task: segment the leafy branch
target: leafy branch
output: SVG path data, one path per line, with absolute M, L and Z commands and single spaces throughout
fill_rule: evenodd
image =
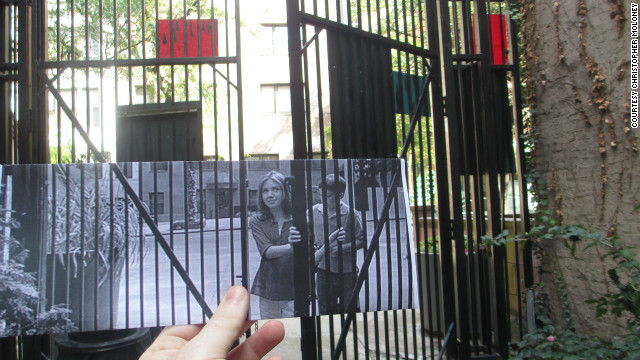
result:
M 610 280 L 615 287 L 613 291 L 607 291 L 597 298 L 586 300 L 587 303 L 596 305 L 596 317 L 600 318 L 609 312 L 618 317 L 627 312 L 633 316 L 627 320 L 628 326 L 640 326 L 640 264 L 634 251 L 635 246 L 625 245 L 618 236 L 603 236 L 601 232 L 578 225 L 570 224 L 568 225 L 539 225 L 524 234 L 512 235 L 506 230 L 494 237 L 486 235 L 482 237 L 482 246 L 488 250 L 495 246 L 505 246 L 508 242 L 523 241 L 530 242 L 534 249 L 540 252 L 542 240 L 561 240 L 572 256 L 576 257 L 578 243 L 586 241 L 588 242 L 584 250 L 595 247 L 605 249 L 605 254 L 600 258 L 603 262 L 609 260 L 613 261 L 614 265 L 607 272 Z

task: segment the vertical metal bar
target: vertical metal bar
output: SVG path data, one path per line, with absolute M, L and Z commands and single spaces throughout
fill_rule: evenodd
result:
M 72 67 L 71 72 L 71 103 L 72 103 L 71 107 L 73 112 L 76 113 L 76 69 Z M 71 162 L 75 164 L 78 160 L 76 156 L 76 150 L 77 148 L 75 138 L 76 131 L 76 127 L 72 125 L 71 140 Z M 74 55 L 72 58 L 76 56 Z M 72 33 L 73 35 L 73 30 Z
M 321 135 L 320 138 L 320 150 L 322 159 L 327 159 L 326 148 L 326 141 L 324 138 L 324 119 L 322 83 L 321 74 L 320 55 L 320 40 L 316 39 L 315 43 L 316 63 L 317 92 L 318 108 L 318 116 L 319 130 Z M 313 29 L 317 33 L 321 30 L 317 27 Z
M 311 113 L 310 98 L 311 98 L 309 86 L 309 67 L 308 54 L 305 50 L 303 53 L 302 51 L 303 75 L 303 79 L 307 80 L 303 82 L 304 86 L 305 96 L 305 114 L 307 134 L 306 144 L 307 146 L 307 156 L 311 156 L 313 151 L 312 136 Z M 301 30 L 302 34 L 301 41 L 303 44 L 307 42 L 306 27 L 305 25 L 301 25 Z M 304 12 L 304 2 L 303 0 L 301 12 Z
M 234 237 L 235 233 L 234 231 L 233 216 L 233 204 L 234 202 L 232 197 L 230 197 L 231 201 L 230 207 L 229 222 L 229 240 L 230 252 L 231 256 L 230 263 L 231 272 L 230 273 L 230 283 L 235 285 L 235 241 Z M 233 184 L 234 162 L 230 160 L 229 165 L 229 180 L 227 183 L 227 189 L 233 189 Z
M 65 303 L 68 310 L 70 306 L 70 297 L 71 265 L 70 236 L 70 226 L 71 222 L 70 205 L 70 188 L 69 184 L 70 178 L 70 166 L 65 168 L 65 176 L 64 178 L 65 182 L 64 186 L 65 194 L 65 204 L 66 214 L 64 227 L 65 231 L 65 245 L 66 262 L 65 293 Z
M 94 302 L 93 306 L 94 312 L 94 330 L 98 330 L 99 325 L 98 314 L 99 304 L 98 293 L 99 281 L 98 274 L 99 258 L 98 254 L 103 251 L 99 246 L 99 236 L 100 224 L 102 220 L 100 214 L 100 198 L 99 175 L 99 168 L 103 165 L 94 163 L 92 166 L 94 170 L 94 192 L 95 210 L 94 214 L 95 218 L 94 227 L 94 252 L 93 256 L 95 257 L 94 264 L 94 276 L 93 280 L 94 286 L 94 292 L 93 297 Z
M 451 236 L 451 229 L 448 193 L 449 193 L 448 178 L 447 154 L 445 138 L 446 134 L 443 107 L 442 103 L 443 97 L 442 78 L 439 70 L 434 70 L 433 75 L 432 89 L 433 109 L 433 118 L 434 142 L 436 157 L 438 193 L 438 209 L 442 278 L 443 284 L 454 284 L 453 271 L 452 250 L 450 242 Z M 452 81 L 450 67 L 451 42 L 447 39 L 449 32 L 447 1 L 440 1 L 426 2 L 429 29 L 428 33 L 430 46 L 440 45 L 442 61 L 439 56 L 432 60 L 432 69 L 440 69 L 444 65 L 444 82 L 450 90 Z M 444 301 L 443 305 L 445 318 L 445 323 L 455 323 L 455 310 L 454 306 L 455 294 L 453 286 L 445 286 L 443 295 Z M 456 118 L 457 110 L 454 102 L 447 98 L 447 117 Z M 454 358 L 458 356 L 455 342 L 451 342 L 446 350 L 448 355 Z M 443 20 L 439 25 L 439 18 Z
M 491 285 L 488 278 L 489 274 L 487 261 L 483 261 L 479 269 L 480 287 L 480 293 L 481 299 L 480 303 L 482 310 L 481 316 L 483 324 L 483 342 L 488 345 L 490 352 L 493 347 L 493 340 L 490 335 L 491 327 L 491 319 L 492 307 L 491 302 L 492 296 L 490 290 Z M 484 178 L 481 174 L 474 177 L 474 197 L 473 201 L 475 205 L 474 211 L 476 215 L 475 230 L 477 234 L 482 234 L 486 233 L 486 226 L 484 218 L 485 210 L 485 191 Z M 483 165 L 483 151 L 485 139 L 480 121 L 474 118 L 474 127 L 473 131 L 476 145 L 474 150 L 476 155 L 474 160 L 476 169 L 482 169 Z M 478 83 L 479 76 L 477 66 L 470 66 L 471 82 L 471 93 L 475 95 L 473 96 L 474 107 L 480 106 L 474 103 L 480 103 L 480 94 L 482 90 Z M 473 117 L 477 116 L 474 111 Z
M 145 326 L 144 317 L 144 308 L 145 310 L 144 301 L 144 263 L 143 259 L 144 253 L 144 234 L 143 236 L 144 225 L 142 217 L 138 215 L 138 233 L 139 267 L 139 289 L 140 293 L 139 297 L 140 321 L 140 326 L 143 327 Z M 144 181 L 143 176 L 143 162 L 137 163 L 138 167 L 138 195 L 141 201 L 143 201 L 143 185 Z
M 240 36 L 241 32 L 240 25 L 240 5 L 239 0 L 235 0 L 235 42 L 236 46 L 235 50 L 236 54 L 236 77 L 238 124 L 238 142 L 239 160 L 245 160 L 244 143 L 243 105 L 241 53 L 241 41 Z M 248 245 L 247 202 L 247 192 L 242 189 L 246 186 L 247 172 L 247 167 L 245 163 L 240 169 L 239 177 L 240 177 L 240 205 L 241 249 L 242 255 L 242 284 L 248 288 L 249 276 L 248 251 L 249 247 Z M 233 223 L 231 227 L 233 230 Z
M 141 0 L 141 29 L 142 35 L 141 33 L 142 45 L 142 58 L 145 59 L 147 58 L 146 53 L 146 17 L 145 0 Z M 146 66 L 142 66 L 142 79 L 143 79 L 142 83 L 143 103 L 146 104 L 147 102 L 147 75 L 146 70 L 147 70 Z
M 220 232 L 216 231 L 215 237 L 216 273 L 216 291 L 217 301 L 219 304 L 221 297 L 221 292 L 220 263 Z M 219 179 L 218 172 L 218 161 L 214 161 L 214 195 L 217 201 L 219 195 L 219 190 L 218 183 Z M 215 204 L 215 228 L 219 230 L 219 206 L 216 200 Z M 216 142 L 216 159 L 217 157 L 217 140 Z M 216 132 L 217 135 L 217 129 Z
M 156 326 L 160 326 L 160 283 L 159 260 L 159 245 L 157 241 L 154 241 L 154 251 L 155 289 L 156 322 Z M 157 164 L 155 161 L 152 166 L 153 185 L 153 191 L 154 197 L 152 200 L 150 195 L 149 200 L 153 207 L 154 220 L 156 224 L 159 224 L 159 210 L 158 205 L 159 201 L 158 182 L 158 173 Z M 163 215 L 164 213 L 164 198 L 163 200 Z M 173 196 L 170 193 L 169 196 Z
M 80 172 L 80 253 L 79 251 L 80 257 L 79 261 L 82 262 L 85 260 L 86 253 L 85 244 L 85 193 L 86 193 L 85 186 L 85 167 L 82 163 L 78 165 Z M 79 322 L 78 327 L 80 331 L 89 330 L 85 326 L 85 304 L 85 286 L 86 282 L 85 275 L 85 266 L 80 266 L 80 277 L 81 287 L 79 307 Z
M 169 40 L 170 48 L 170 54 L 171 58 L 177 56 L 174 52 L 174 47 L 173 43 L 174 39 L 174 31 L 177 32 L 177 29 L 174 28 L 178 22 L 174 22 L 173 15 L 173 0 L 169 0 L 169 12 L 170 42 Z M 175 92 L 174 69 L 174 65 L 172 64 L 170 65 L 170 69 L 171 87 L 170 85 L 171 93 L 171 102 L 175 102 Z
M 161 44 L 160 43 L 159 20 L 160 20 L 159 13 L 159 7 L 158 0 L 155 0 L 155 20 L 156 44 Z M 160 79 L 161 77 L 161 68 L 159 65 L 155 67 L 156 71 L 156 103 L 160 103 L 161 83 Z M 160 46 L 158 45 L 155 48 L 155 57 L 159 59 Z M 171 19 L 169 19 L 169 25 L 171 29 L 171 22 L 170 24 Z M 168 36 L 171 38 L 171 31 Z M 172 47 L 170 44 L 170 48 Z
M 185 269 L 188 274 L 190 271 L 190 245 L 189 232 L 190 228 L 189 209 L 189 197 L 188 192 L 189 172 L 191 169 L 191 162 L 182 161 L 183 173 L 183 189 L 184 233 L 185 263 Z M 186 289 L 185 294 L 186 307 L 187 321 L 190 323 L 191 319 L 190 294 L 188 289 Z M 233 249 L 230 254 L 233 258 Z
M 473 153 L 480 154 L 467 146 L 472 140 L 473 135 L 467 131 L 466 121 L 476 121 L 475 116 L 475 111 L 466 112 L 469 107 L 464 105 L 469 104 L 473 105 L 473 97 L 467 98 L 469 87 L 473 79 L 469 76 L 469 71 L 466 66 L 458 66 L 457 73 L 459 94 L 455 94 L 460 98 L 461 119 L 460 117 L 461 143 L 459 148 L 462 153 L 463 165 L 462 169 L 464 198 L 464 204 L 462 204 L 465 210 L 466 220 L 465 233 L 468 240 L 465 238 L 465 247 L 471 250 L 468 254 L 468 259 L 464 258 L 465 262 L 469 262 L 471 268 L 474 269 L 474 261 L 472 241 L 473 241 L 473 232 L 471 231 L 473 224 L 471 205 L 471 187 L 470 180 L 472 170 L 474 169 L 472 160 L 468 155 Z M 477 332 L 475 319 L 477 319 L 475 301 L 467 313 L 471 312 L 471 325 L 469 331 L 472 335 L 472 340 L 477 354 L 478 348 L 478 343 L 475 334 Z M 470 292 L 471 299 L 476 299 L 475 288 L 475 277 L 470 275 Z M 479 167 L 475 166 L 476 174 L 480 173 Z
M 127 55 L 127 59 L 132 60 L 132 48 L 131 29 L 132 25 L 131 14 L 131 0 L 127 0 Z M 132 66 L 128 66 L 128 87 L 129 105 L 133 104 L 133 97 L 132 74 Z
M 347 188 L 349 192 L 349 206 L 347 222 L 350 226 L 349 236 L 351 249 L 351 269 L 347 270 L 353 274 L 358 274 L 356 265 L 357 261 L 357 248 L 355 236 L 355 218 L 354 197 L 353 160 L 348 160 L 345 171 L 349 175 L 348 179 Z M 353 342 L 353 350 L 354 358 L 358 359 L 358 344 L 357 340 L 358 336 L 357 322 L 355 320 L 352 327 Z M 351 296 L 359 297 L 359 291 L 357 294 L 354 288 L 354 291 Z M 344 298 L 344 290 L 342 290 L 343 294 L 343 300 L 349 300 Z M 342 323 L 344 330 L 344 320 Z M 344 289 L 344 284 L 341 288 Z M 342 306 L 344 310 L 344 305 L 342 305 Z
M 516 288 L 518 312 L 518 334 L 520 339 L 524 335 L 523 328 L 523 306 L 522 308 L 523 302 L 522 296 L 523 290 L 521 285 L 520 256 L 520 248 L 518 242 L 514 242 L 515 263 L 516 279 Z M 515 186 L 515 180 L 512 172 L 510 177 L 512 200 L 512 218 L 514 229 L 514 235 L 520 235 L 519 227 L 518 227 L 516 215 L 516 210 L 517 206 L 515 196 L 516 191 Z
M 55 170 L 55 166 L 50 166 L 49 168 L 51 172 L 51 232 L 51 273 L 51 280 L 49 285 L 51 289 L 50 295 L 50 304 L 52 308 L 56 301 L 56 289 L 55 285 L 56 281 L 57 259 L 56 253 L 57 233 L 59 224 L 58 223 L 58 210 L 57 187 L 57 175 Z M 0 175 L 0 184 L 5 186 L 6 190 L 6 182 Z M 8 197 L 5 192 L 5 198 Z M 4 201 L 1 198 L 0 201 Z M 0 171 L 1 176 L 2 171 Z
M 123 200 L 125 223 L 125 255 L 124 259 L 125 269 L 125 307 L 126 311 L 125 318 L 125 327 L 129 328 L 130 324 L 130 299 L 129 295 L 130 291 L 130 286 L 129 282 L 130 276 L 130 268 L 128 259 L 130 259 L 130 248 L 129 241 L 130 243 L 129 222 L 129 196 L 125 191 Z M 131 164 L 131 171 L 133 174 L 133 164 Z
M 508 310 L 506 302 L 505 283 L 505 271 L 504 266 L 506 258 L 506 253 L 503 247 L 494 247 L 494 252 L 493 256 L 495 276 L 496 294 L 495 293 L 498 315 L 497 330 L 496 337 L 498 341 L 498 351 L 503 357 L 507 357 L 508 352 L 509 328 Z M 488 198 L 490 207 L 488 212 L 489 222 L 489 236 L 496 236 L 501 231 L 500 218 L 500 209 L 495 206 L 499 204 L 499 191 L 497 181 L 498 170 L 493 159 L 496 159 L 496 150 L 494 146 L 485 146 L 487 162 L 487 175 L 489 193 Z M 481 32 L 480 41 L 480 45 L 482 53 L 482 59 L 481 78 L 485 88 L 484 96 L 485 104 L 492 104 L 490 94 L 493 94 L 493 88 L 490 70 L 490 48 L 487 37 Z M 492 106 L 485 106 L 486 128 L 493 133 L 495 133 L 495 117 Z M 487 29 L 486 12 L 484 1 L 478 1 L 478 21 L 480 29 Z
M 404 342 L 404 350 L 405 354 L 408 354 L 408 332 L 406 318 L 406 310 L 403 309 L 414 305 L 412 303 L 413 297 L 411 296 L 413 283 L 412 280 L 412 271 L 410 271 L 413 254 L 407 251 L 408 261 L 407 275 L 408 279 L 407 306 L 403 301 L 403 295 L 405 291 L 403 285 L 403 273 L 404 273 L 402 256 L 403 246 L 401 232 L 401 224 L 399 204 L 398 188 L 394 186 L 390 189 L 395 200 L 393 204 L 394 210 L 396 234 L 396 257 L 398 272 L 399 296 L 397 304 L 398 304 L 398 308 L 402 308 L 402 330 Z M 409 236 L 403 238 L 408 242 Z M 400 337 L 396 332 L 396 338 Z M 407 250 L 409 249 L 408 243 L 407 245 Z M 397 354 L 401 354 L 398 350 Z
M 205 293 L 205 254 L 204 243 L 205 245 L 204 235 L 205 209 L 204 211 L 205 201 L 204 199 L 205 195 L 205 190 L 203 186 L 203 177 L 204 177 L 202 161 L 198 162 L 199 184 L 198 188 L 199 190 L 199 209 L 200 217 L 199 215 L 200 225 L 200 278 L 201 284 L 200 291 L 202 296 L 206 298 Z M 206 316 L 203 310 L 201 320 L 206 323 Z
M 381 279 L 382 275 L 381 264 L 381 256 L 380 251 L 375 251 L 376 277 L 376 305 L 375 309 L 378 310 L 382 308 L 382 292 Z M 375 336 L 374 340 L 375 344 L 375 358 L 379 360 L 381 353 L 380 348 L 381 342 L 379 338 L 380 333 L 379 322 L 379 317 L 374 315 L 374 332 Z M 374 228 L 378 228 L 379 219 L 378 216 L 379 212 L 378 207 L 377 191 L 372 191 L 372 206 L 373 222 Z M 385 326 L 385 343 L 387 350 L 389 347 L 387 335 L 388 334 L 388 330 Z M 368 253 L 373 250 L 367 249 Z
M 430 292 L 426 292 L 430 285 L 429 271 L 427 270 L 423 273 L 423 268 L 422 257 L 420 251 L 420 237 L 425 244 L 425 258 L 428 263 L 429 250 L 427 229 L 428 225 L 426 218 L 426 189 L 424 185 L 424 160 L 422 132 L 422 120 L 417 123 L 418 129 L 418 133 L 413 136 L 411 155 L 411 163 L 413 178 L 413 188 L 414 218 L 416 222 L 414 226 L 416 237 L 416 257 L 418 276 L 419 306 L 421 317 L 421 323 L 424 323 L 425 306 L 428 306 L 429 321 L 430 329 L 432 329 L 431 298 Z M 414 354 L 418 356 L 415 312 L 416 311 L 412 311 Z M 419 149 L 419 160 L 420 169 L 418 173 L 416 161 L 416 142 Z M 422 336 L 422 349 L 423 357 L 426 357 L 426 343 Z M 423 206 L 422 222 L 423 226 L 420 226 L 419 203 Z M 421 180 L 421 197 L 418 199 L 418 175 Z M 414 70 L 418 75 L 418 61 L 414 56 Z M 424 304 L 422 293 L 430 294 L 427 298 L 427 304 Z M 423 288 L 422 276 L 426 276 L 426 281 L 427 289 Z M 431 341 L 431 350 L 433 358 L 433 338 L 429 337 Z M 409 254 L 410 258 L 414 254 Z M 411 229 L 406 230 L 411 232 Z M 415 141 L 416 137 L 418 141 Z
M 527 186 L 527 181 L 525 175 L 528 170 L 526 165 L 525 146 L 523 136 L 524 132 L 524 128 L 522 112 L 522 97 L 520 85 L 520 76 L 517 59 L 519 59 L 518 34 L 520 30 L 517 22 L 510 18 L 511 30 L 511 49 L 513 68 L 511 75 L 511 83 L 513 91 L 513 104 L 515 133 L 516 139 L 515 138 L 516 154 L 517 158 L 516 162 L 519 185 L 520 205 L 520 209 L 521 219 L 523 223 L 523 231 L 529 231 L 531 227 L 529 214 Z M 524 286 L 528 288 L 534 285 L 532 250 L 531 243 L 525 242 L 523 251 L 524 279 Z
M 418 151 L 420 161 L 419 170 L 415 164 L 416 144 L 416 140 L 412 144 L 412 163 L 414 178 L 414 189 L 418 189 L 417 174 L 420 176 L 421 199 L 418 199 L 417 190 L 414 194 L 414 203 L 416 207 L 415 214 L 415 218 L 419 225 L 418 202 L 422 203 L 424 207 L 422 213 L 422 217 L 423 227 L 415 226 L 418 240 L 422 232 L 425 245 L 425 263 L 421 264 L 421 258 L 419 248 L 417 254 L 418 284 L 421 320 L 422 324 L 424 317 L 425 310 L 429 317 L 429 329 L 435 329 L 433 322 L 434 317 L 431 311 L 431 297 L 430 293 L 431 285 L 429 262 L 429 240 L 427 212 L 427 206 L 432 209 L 431 214 L 432 228 L 435 229 L 435 224 L 433 224 L 433 182 L 429 181 L 429 187 L 425 187 L 425 164 L 424 145 L 426 140 L 427 150 L 427 156 L 426 158 L 428 166 L 427 170 L 430 178 L 432 173 L 431 164 L 432 164 L 431 153 L 429 125 L 429 117 L 425 117 L 426 139 L 423 139 L 422 119 L 417 123 L 418 129 L 417 137 Z M 414 58 L 415 63 L 414 68 L 415 74 L 424 76 L 424 70 L 426 59 L 420 58 Z M 418 355 L 415 324 L 415 311 L 412 311 L 414 328 L 414 353 Z M 434 348 L 433 337 L 429 336 L 431 356 L 434 357 Z M 422 348 L 423 357 L 426 357 L 426 342 L 423 335 L 422 339 Z M 424 304 L 422 293 L 430 294 L 427 298 L 427 304 Z M 420 44 L 424 45 L 423 30 L 420 33 Z M 425 281 L 426 289 L 423 288 L 421 279 L 422 275 L 426 277 Z M 439 299 L 439 287 L 434 287 L 436 290 L 435 297 Z M 429 197 L 430 201 L 428 204 L 426 199 L 427 191 L 429 192 Z M 422 11 L 420 8 L 420 24 L 422 24 Z M 418 66 L 418 60 L 422 60 L 420 66 Z M 419 0 L 418 1 L 419 6 L 423 3 Z M 424 266 L 425 272 L 422 271 L 422 266 Z M 432 235 L 432 240 L 436 237 Z
M 31 163 L 31 150 L 29 146 L 29 133 L 33 130 L 30 126 L 29 100 L 31 76 L 30 75 L 31 68 L 30 61 L 31 57 L 29 43 L 30 36 L 29 31 L 29 6 L 26 0 L 18 3 L 17 25 L 20 29 L 14 33 L 18 34 L 18 87 L 18 94 L 17 98 L 18 104 L 18 114 L 14 117 L 17 121 L 18 137 L 16 137 L 18 146 L 18 158 L 20 163 Z
M 380 0 L 376 0 L 376 4 L 377 26 L 377 33 L 378 35 L 382 35 L 383 31 L 382 30 L 382 24 L 381 15 L 380 4 Z
M 169 182 L 169 207 L 170 239 L 170 247 L 173 251 L 175 249 L 174 244 L 174 203 L 173 199 L 174 189 L 173 185 L 174 177 L 174 172 L 173 170 L 174 162 L 168 162 Z M 171 266 L 170 271 L 171 295 L 171 307 L 172 311 L 171 314 L 172 324 L 176 325 L 176 302 L 175 285 L 174 270 Z
M 366 0 L 367 14 L 368 31 L 373 32 L 372 22 L 371 5 L 371 0 Z
M 314 319 L 309 317 L 309 297 L 310 291 L 309 280 L 312 275 L 309 260 L 310 248 L 313 249 L 309 239 L 308 235 L 305 231 L 301 231 L 302 240 L 293 247 L 294 268 L 297 269 L 294 275 L 295 299 L 294 306 L 296 315 L 305 317 L 307 318 L 301 319 L 301 349 L 303 354 L 310 354 L 314 358 L 317 353 L 314 340 L 315 336 L 315 330 Z M 294 178 L 294 183 L 292 187 L 292 197 L 299 199 L 305 198 L 305 173 L 308 171 L 307 162 L 303 161 L 295 161 L 291 163 L 291 174 Z M 304 202 L 298 201 L 292 204 L 293 222 L 294 226 L 299 229 L 306 229 L 307 227 L 305 216 L 306 207 Z M 309 217 L 314 216 L 311 211 Z
M 301 25 L 298 4 L 298 0 L 287 0 L 287 16 L 288 38 L 289 61 L 291 104 L 292 127 L 293 139 L 293 151 L 295 159 L 303 159 L 307 158 L 307 151 L 303 140 L 306 136 L 305 132 L 304 111 L 303 84 L 301 58 L 301 46 L 300 27 Z
M 387 296 L 387 306 L 390 310 L 392 307 L 392 299 L 393 288 L 391 261 L 391 250 L 389 245 L 390 233 L 389 224 L 383 224 L 386 236 L 385 239 L 386 243 L 386 262 L 387 288 L 385 289 Z M 385 336 L 386 358 L 389 359 L 391 355 L 390 350 L 389 352 L 391 339 L 389 319 L 389 311 L 384 311 L 383 316 Z M 386 176 L 382 176 L 381 181 L 383 195 L 383 199 L 386 199 L 388 195 L 387 191 L 388 187 Z M 383 169 L 382 173 L 385 174 L 387 170 L 386 163 L 383 163 Z M 380 215 L 383 216 L 388 215 L 388 213 Z M 379 246 L 376 252 L 380 252 Z M 380 219 L 378 219 L 378 224 L 380 224 Z M 396 348 L 397 350 L 397 343 Z
M 114 250 L 114 231 L 109 231 L 109 253 L 110 267 L 109 276 L 109 294 L 110 298 L 109 305 L 109 328 L 113 329 L 115 324 L 114 313 L 115 305 L 113 301 L 114 297 L 114 275 L 116 264 L 114 258 L 115 253 Z M 113 172 L 109 170 L 109 223 L 110 229 L 114 229 L 114 211 L 116 199 L 114 197 L 114 181 Z
M 471 54 L 476 53 L 472 47 L 475 43 L 473 27 L 472 15 L 473 11 L 471 7 L 471 2 L 462 2 L 462 22 L 463 32 L 462 38 L 464 42 L 462 51 L 466 54 Z
M 356 3 L 357 15 L 356 13 L 357 19 L 357 27 L 358 29 L 362 29 L 362 17 L 361 0 L 357 0 Z M 351 19 L 351 16 L 350 17 Z
M 460 44 L 461 40 L 459 29 L 459 22 L 458 16 L 459 12 L 458 7 L 458 1 L 451 1 L 452 6 L 450 7 L 451 12 L 451 19 L 452 17 L 451 23 L 452 31 L 451 35 L 453 38 L 453 43 L 452 50 L 453 54 L 461 54 Z
M 427 128 L 427 152 L 429 176 L 429 194 L 432 206 L 435 198 L 434 190 L 434 173 L 433 164 L 436 164 L 436 159 L 433 159 L 432 152 L 435 153 L 435 145 L 432 141 L 436 135 L 435 131 L 432 132 L 429 126 Z M 440 333 L 445 333 L 445 328 L 441 326 L 443 322 L 441 320 L 445 315 L 440 313 L 441 293 L 442 289 L 440 285 L 442 284 L 440 273 L 441 275 L 440 266 L 433 265 L 433 270 L 435 283 L 434 285 L 437 290 L 437 294 L 435 298 L 435 307 L 436 311 L 435 318 L 435 324 L 434 328 Z M 433 224 L 431 233 L 432 245 L 435 254 L 439 255 L 440 251 L 438 239 L 438 235 L 436 235 L 435 217 L 432 213 L 432 219 Z M 440 103 L 434 107 L 434 115 L 433 119 L 435 119 L 436 110 L 438 105 L 441 112 L 442 110 L 442 104 Z M 438 337 L 437 342 L 438 348 L 442 348 L 441 338 Z M 436 91 L 432 85 L 433 94 L 432 99 L 435 99 Z M 428 257 L 427 258 L 427 269 L 431 269 Z M 432 356 L 436 356 L 433 353 L 433 339 L 431 339 L 432 349 Z M 431 120 L 431 127 L 435 127 L 434 120 Z M 437 69 L 433 63 L 431 69 Z M 437 227 L 441 226 L 439 221 Z
M 187 7 L 186 0 L 183 0 L 183 17 L 182 21 L 183 25 L 184 43 L 184 52 L 183 57 L 188 57 L 188 45 L 187 47 L 188 39 L 187 13 Z M 189 67 L 185 63 L 184 67 L 184 71 L 185 101 L 189 101 Z

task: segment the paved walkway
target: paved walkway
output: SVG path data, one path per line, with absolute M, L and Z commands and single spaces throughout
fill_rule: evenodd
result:
M 437 337 L 431 341 L 427 334 L 425 343 L 421 337 L 421 328 L 419 310 L 405 310 L 407 311 L 383 312 L 375 312 L 363 313 L 356 315 L 357 341 L 354 342 L 353 330 L 346 338 L 346 351 L 348 359 L 377 359 L 382 358 L 421 359 L 425 353 L 427 358 L 437 358 L 439 345 Z M 301 338 L 300 319 L 282 319 L 286 330 L 284 341 L 268 354 L 265 358 L 271 355 L 281 355 L 285 360 L 296 359 L 302 359 L 300 336 Z M 321 316 L 322 339 L 322 359 L 331 359 L 330 349 L 332 338 L 329 325 L 329 316 Z M 334 330 L 333 338 L 336 343 L 340 336 L 340 316 L 334 316 Z M 376 338 L 375 323 L 376 317 L 379 330 Z M 367 332 L 365 332 L 365 321 L 367 326 Z M 385 332 L 385 316 L 387 327 Z M 415 315 L 415 324 L 412 320 Z M 433 354 L 430 348 L 434 349 Z

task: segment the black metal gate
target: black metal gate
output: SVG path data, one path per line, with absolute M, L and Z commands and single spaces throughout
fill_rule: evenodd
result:
M 323 158 L 403 157 L 407 160 L 417 248 L 421 250 L 416 254 L 421 296 L 420 310 L 399 311 L 302 320 L 303 358 L 439 358 L 508 357 L 509 344 L 520 337 L 524 331 L 522 290 L 533 283 L 530 249 L 508 248 L 485 249 L 481 241 L 483 235 L 495 236 L 508 229 L 512 233 L 521 233 L 529 228 L 522 139 L 522 126 L 515 24 L 510 17 L 511 2 L 504 1 L 483 1 L 409 0 L 389 1 L 367 0 L 331 2 L 288 0 L 289 51 L 295 158 L 309 158 L 314 147 L 312 134 L 319 132 Z M 322 103 L 323 96 L 330 98 L 330 113 L 313 112 L 309 103 Z M 330 343 L 322 343 L 321 331 L 329 326 Z M 322 78 L 329 67 L 329 86 L 323 86 Z

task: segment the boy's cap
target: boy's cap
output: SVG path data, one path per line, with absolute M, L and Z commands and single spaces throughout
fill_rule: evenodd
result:
M 344 179 L 340 176 L 338 176 L 338 180 L 336 182 L 334 174 L 328 174 L 325 180 L 321 181 L 317 188 L 329 190 L 335 193 L 339 193 L 340 194 L 346 192 L 346 183 Z

